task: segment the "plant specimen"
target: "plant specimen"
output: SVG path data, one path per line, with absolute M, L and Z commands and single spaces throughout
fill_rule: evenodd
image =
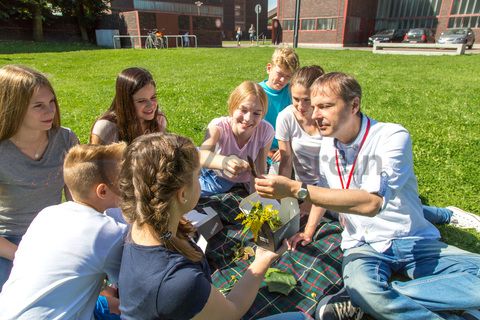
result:
M 242 219 L 242 224 L 244 227 L 242 232 L 244 234 L 250 230 L 252 233 L 255 241 L 257 241 L 258 235 L 264 223 L 267 223 L 273 232 L 282 226 L 282 223 L 279 217 L 279 210 L 273 209 L 273 205 L 269 205 L 263 206 L 261 202 L 257 201 L 258 202 L 252 204 L 252 208 L 249 214 L 246 214 L 242 212 L 238 214 L 235 220 L 239 220 Z

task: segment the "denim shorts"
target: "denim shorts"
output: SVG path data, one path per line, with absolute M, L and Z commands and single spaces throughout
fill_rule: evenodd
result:
M 199 180 L 201 188 L 201 197 L 211 196 L 215 194 L 228 192 L 236 183 L 225 179 L 217 175 L 214 170 L 202 168 L 200 173 Z

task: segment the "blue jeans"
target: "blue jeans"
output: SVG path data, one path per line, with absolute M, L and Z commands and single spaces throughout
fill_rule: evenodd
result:
M 0 257 L 0 293 L 3 286 L 8 279 L 10 273 L 13 266 L 13 261 Z M 19 244 L 22 238 L 22 236 L 4 236 L 4 238 L 17 245 Z
M 424 216 L 427 220 L 433 224 L 448 224 L 450 221 L 452 215 L 452 211 L 446 208 L 442 208 L 430 206 L 423 205 L 423 212 Z
M 480 255 L 471 253 L 446 244 L 438 240 L 426 240 L 399 239 L 393 240 L 391 246 L 385 253 L 378 253 L 368 244 L 345 250 L 343 264 L 343 273 L 344 283 L 353 303 L 376 319 L 445 319 L 442 311 L 476 309 L 480 308 Z M 393 273 L 404 276 L 412 280 L 388 282 Z
M 276 314 L 266 317 L 257 319 L 260 320 L 305 320 L 309 319 L 306 315 L 300 312 L 288 312 L 284 313 Z
M 200 174 L 199 179 L 201 190 L 201 197 L 210 196 L 215 194 L 228 192 L 235 184 L 235 182 L 230 181 L 216 175 L 215 170 L 202 168 Z

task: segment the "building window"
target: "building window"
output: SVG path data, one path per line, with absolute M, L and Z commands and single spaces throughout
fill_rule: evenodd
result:
M 284 20 L 283 23 L 283 30 L 294 30 L 294 20 Z
M 235 15 L 234 21 L 236 26 L 240 26 L 244 31 L 245 23 L 245 0 L 235 0 L 234 5 L 234 17 Z
M 321 18 L 317 19 L 317 30 L 336 30 L 337 20 L 337 18 Z
M 379 0 L 377 7 L 377 19 L 385 18 L 418 17 L 437 16 L 439 13 L 442 1 L 440 0 Z M 480 1 L 480 0 L 469 0 L 472 1 Z M 454 1 L 455 3 L 459 1 Z
M 138 10 L 146 10 L 166 12 L 185 14 L 196 14 L 200 13 L 200 15 L 217 16 L 223 17 L 223 7 L 218 6 L 204 5 L 198 7 L 192 2 L 191 4 L 183 3 L 175 3 L 163 1 L 134 0 L 133 3 L 134 8 Z
M 470 16 L 466 17 L 454 17 L 450 18 L 448 24 L 448 28 L 479 28 L 480 26 L 480 16 Z
M 453 3 L 452 7 L 451 12 L 452 15 L 461 14 L 479 14 L 480 12 L 480 0 L 454 0 Z
M 315 19 L 302 19 L 301 22 L 301 30 L 315 30 Z

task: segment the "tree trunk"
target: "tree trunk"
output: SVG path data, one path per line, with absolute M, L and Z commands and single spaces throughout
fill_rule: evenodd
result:
M 85 26 L 79 21 L 79 27 L 81 35 L 82 40 L 86 42 L 90 41 L 89 40 L 87 30 Z
M 85 12 L 84 8 L 83 3 L 82 1 L 77 1 L 77 19 L 81 35 L 83 41 L 88 42 L 89 40 L 87 30 L 85 23 Z
M 41 10 L 41 5 L 36 2 L 32 5 L 34 5 L 33 12 L 33 40 L 36 41 L 42 41 L 44 40 L 43 27 L 43 18 Z

